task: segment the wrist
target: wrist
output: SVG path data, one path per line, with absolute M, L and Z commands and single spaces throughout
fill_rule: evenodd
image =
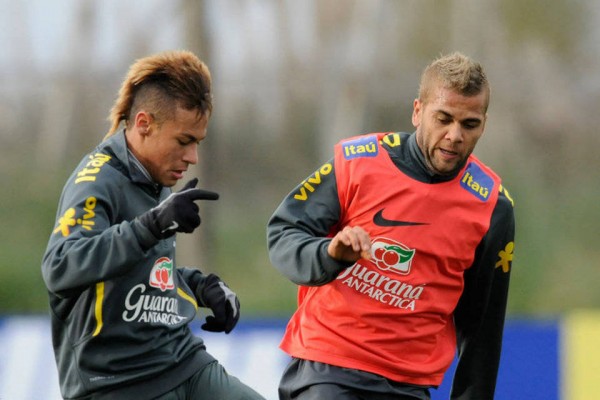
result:
M 204 277 L 202 284 L 198 288 L 197 297 L 201 306 L 210 308 L 213 298 L 215 295 L 215 291 L 218 287 L 218 283 L 220 279 L 216 274 L 210 273 Z
M 163 238 L 160 228 L 158 224 L 154 208 L 144 213 L 139 218 L 140 223 L 149 230 L 156 239 L 159 240 Z
M 147 225 L 141 222 L 141 217 L 131 222 L 131 226 L 138 240 L 140 247 L 145 251 L 153 247 L 159 242 L 160 238 L 157 238 L 153 232 L 149 229 Z

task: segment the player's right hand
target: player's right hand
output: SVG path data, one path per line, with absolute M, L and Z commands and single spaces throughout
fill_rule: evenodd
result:
M 182 232 L 189 233 L 199 226 L 201 222 L 198 205 L 193 201 L 200 200 L 217 200 L 219 196 L 217 193 L 205 190 L 195 188 L 198 182 L 197 177 L 191 180 L 178 192 L 173 193 L 169 196 L 157 206 L 140 216 L 140 222 L 146 226 L 153 234 L 157 239 L 163 239 L 171 236 L 177 232 Z
M 369 260 L 371 257 L 370 251 L 371 247 L 371 240 L 369 235 L 364 229 L 359 226 L 352 227 L 346 226 L 334 236 L 328 247 L 328 254 L 333 258 L 337 260 L 349 262 L 354 262 L 361 258 Z

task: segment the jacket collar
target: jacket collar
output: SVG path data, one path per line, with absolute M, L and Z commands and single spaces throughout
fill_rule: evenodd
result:
M 157 192 L 161 191 L 162 187 L 161 185 L 153 181 L 150 174 L 147 170 L 128 148 L 125 135 L 125 127 L 102 143 L 101 147 L 110 151 L 124 168 L 132 181 L 139 184 L 152 186 Z

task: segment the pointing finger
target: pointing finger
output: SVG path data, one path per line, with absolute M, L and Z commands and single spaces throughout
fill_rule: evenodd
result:
M 216 200 L 219 198 L 219 194 L 215 192 L 210 191 L 201 189 L 190 189 L 188 193 L 187 191 L 187 196 L 192 200 Z

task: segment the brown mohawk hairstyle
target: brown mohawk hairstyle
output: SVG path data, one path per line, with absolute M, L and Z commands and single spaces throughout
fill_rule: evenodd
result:
M 211 116 L 212 110 L 211 75 L 207 66 L 190 51 L 168 51 L 139 59 L 131 66 L 126 77 L 123 82 L 109 116 L 111 125 L 105 139 L 114 134 L 119 128 L 122 121 L 126 123 L 141 109 L 151 112 L 154 117 L 159 124 L 169 118 L 177 106 L 190 110 L 197 109 L 200 118 L 205 115 Z

